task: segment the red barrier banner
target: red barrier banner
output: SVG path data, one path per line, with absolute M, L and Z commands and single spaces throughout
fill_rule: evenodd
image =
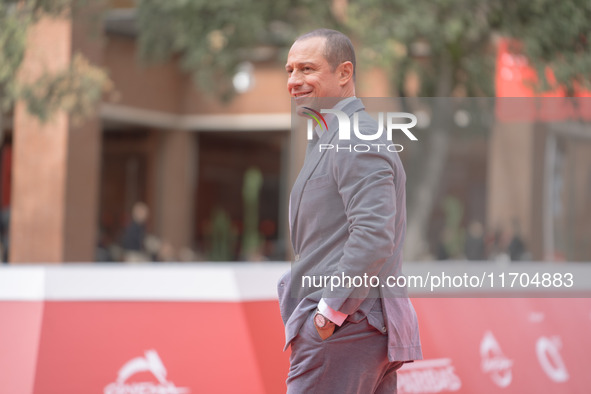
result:
M 591 361 L 591 299 L 587 298 L 524 298 L 512 298 L 432 299 L 422 298 L 412 300 L 419 317 L 424 360 L 405 365 L 399 372 L 398 385 L 401 393 L 588 393 L 591 386 L 591 377 L 587 371 Z
M 5 269 L 0 270 L 0 393 L 15 394 L 74 394 L 97 393 L 110 394 L 285 393 L 289 352 L 283 352 L 284 333 L 275 292 L 275 281 L 288 265 L 262 266 L 247 268 L 222 268 L 202 267 L 170 268 L 46 269 L 9 275 Z M 398 372 L 399 393 L 589 393 L 591 375 L 587 370 L 591 362 L 591 298 L 412 298 L 419 318 L 424 360 L 407 364 Z M 207 288 L 207 284 L 221 286 L 216 289 Z

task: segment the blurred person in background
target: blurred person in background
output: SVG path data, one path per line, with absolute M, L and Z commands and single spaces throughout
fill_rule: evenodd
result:
M 103 228 L 99 226 L 97 233 L 97 240 L 95 252 L 95 262 L 113 262 L 115 261 L 112 254 Z
M 151 261 L 151 257 L 147 254 L 145 246 L 146 232 L 146 223 L 149 217 L 149 210 L 146 204 L 142 202 L 136 202 L 133 206 L 132 211 L 131 220 L 124 232 L 122 243 L 122 247 L 124 250 L 124 262 L 134 262 Z
M 478 221 L 472 221 L 468 227 L 465 245 L 465 255 L 467 260 L 478 261 L 485 260 L 485 249 L 484 232 L 484 228 L 482 224 Z
M 521 234 L 521 227 L 518 219 L 514 218 L 512 222 L 512 229 L 513 227 L 512 237 L 507 247 L 507 252 L 509 256 L 511 261 L 520 261 L 532 259 L 526 248 L 525 243 Z
M 498 226 L 492 230 L 488 232 L 488 236 L 486 238 L 486 243 L 488 254 L 488 259 L 492 261 L 509 261 L 509 256 L 505 252 L 505 240 L 506 236 L 500 226 Z
M 278 286 L 281 314 L 285 325 L 286 347 L 291 346 L 290 367 L 287 380 L 287 393 L 337 393 L 342 394 L 395 393 L 397 389 L 397 370 L 406 362 L 422 358 L 417 318 L 413 307 L 404 289 L 391 287 L 304 285 L 304 276 L 361 276 L 365 274 L 378 277 L 385 283 L 387 277 L 401 275 L 402 249 L 406 224 L 405 191 L 406 176 L 398 155 L 385 150 L 357 153 L 319 150 L 320 143 L 337 143 L 337 118 L 326 115 L 327 130 L 316 128 L 301 171 L 293 187 L 290 198 L 290 217 L 291 237 L 295 258 L 290 271 L 281 278 Z M 286 66 L 288 77 L 287 88 L 296 105 L 299 116 L 303 110 L 320 112 L 322 108 L 339 110 L 352 120 L 354 113 L 358 116 L 359 129 L 366 134 L 375 134 L 378 125 L 367 113 L 361 101 L 355 97 L 355 51 L 348 37 L 334 30 L 319 29 L 299 37 L 290 49 Z M 360 141 L 356 135 L 350 142 Z M 387 143 L 384 132 L 383 142 Z

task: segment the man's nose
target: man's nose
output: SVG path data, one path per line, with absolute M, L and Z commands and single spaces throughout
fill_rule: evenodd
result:
M 303 81 L 300 74 L 294 71 L 290 75 L 287 82 L 287 86 L 289 90 L 291 90 L 296 87 L 302 85 Z

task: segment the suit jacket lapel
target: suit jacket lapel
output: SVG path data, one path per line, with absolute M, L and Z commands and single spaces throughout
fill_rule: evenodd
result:
M 328 130 L 323 133 L 316 145 L 312 149 L 308 149 L 303 166 L 293 186 L 290 198 L 291 209 L 290 212 L 291 234 L 292 245 L 295 248 L 294 228 L 296 221 L 304 186 L 318 165 L 320 161 L 324 156 L 326 150 L 319 150 L 320 144 L 334 144 L 339 141 L 334 141 L 338 133 L 339 126 L 337 117 L 334 115 L 328 124 Z M 350 117 L 356 112 L 365 109 L 360 99 L 355 99 L 345 105 L 341 110 Z

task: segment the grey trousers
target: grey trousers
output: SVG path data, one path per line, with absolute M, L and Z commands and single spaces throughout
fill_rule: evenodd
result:
M 337 329 L 333 335 L 326 340 L 322 341 L 313 324 L 313 315 L 316 311 L 312 311 L 291 344 L 290 368 L 286 382 L 288 394 L 386 394 L 393 394 L 397 392 L 397 370 L 404 364 L 400 362 L 389 362 L 387 354 L 387 336 L 369 324 L 366 318 L 358 322 L 345 321 L 343 325 Z

